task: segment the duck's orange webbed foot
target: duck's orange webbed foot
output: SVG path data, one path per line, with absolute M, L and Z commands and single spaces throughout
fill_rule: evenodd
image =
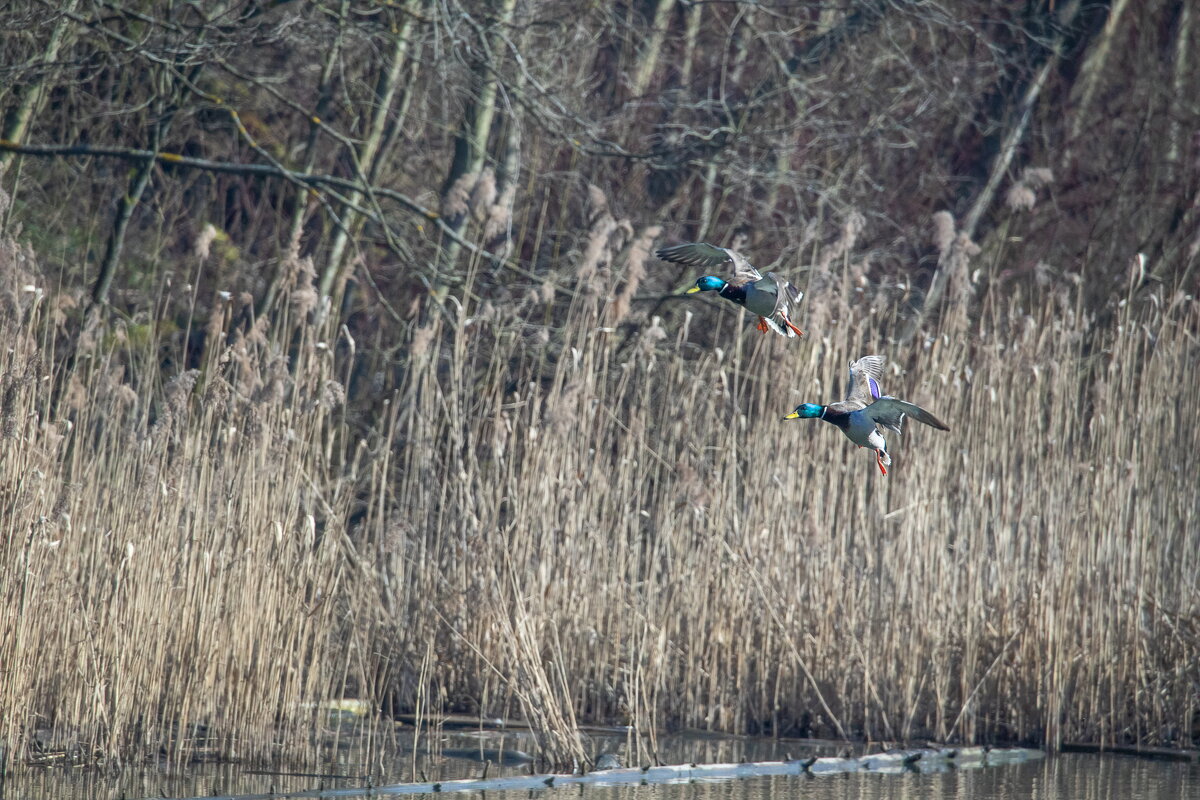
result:
M 792 323 L 789 319 L 785 319 L 784 321 L 787 326 L 794 332 L 799 336 L 804 337 L 805 333 Z
M 757 326 L 758 330 L 765 334 L 769 329 L 766 321 L 764 317 L 760 317 Z
M 884 465 L 881 452 L 877 450 L 876 452 L 877 460 L 878 465 L 882 475 L 886 477 L 888 473 Z

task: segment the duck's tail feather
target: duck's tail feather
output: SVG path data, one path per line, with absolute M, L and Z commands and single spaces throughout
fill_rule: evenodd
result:
M 771 317 L 761 317 L 761 319 L 777 334 L 791 338 L 796 338 L 796 333 L 784 326 L 782 326 Z

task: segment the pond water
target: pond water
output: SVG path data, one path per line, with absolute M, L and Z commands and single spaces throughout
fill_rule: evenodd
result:
M 913 771 L 824 773 L 681 781 L 644 785 L 576 785 L 534 789 L 445 792 L 438 796 L 468 800 L 674 800 L 772 800 L 801 797 L 807 800 L 1026 800 L 1200 800 L 1200 762 L 1164 761 L 1117 755 L 1065 754 L 1013 763 L 969 768 L 964 764 L 915 764 Z M 387 796 L 387 784 L 528 775 L 533 767 L 523 756 L 535 749 L 528 734 L 520 732 L 443 731 L 434 739 L 423 735 L 414 749 L 410 733 L 391 738 L 382 757 L 376 738 L 375 755 L 352 736 L 339 742 L 334 760 L 316 769 L 291 766 L 256 770 L 229 763 L 131 769 L 109 774 L 94 769 L 24 768 L 0 784 L 0 798 L 112 798 L 278 797 L 282 794 L 317 796 L 324 792 L 342 797 Z M 815 756 L 861 756 L 882 751 L 876 746 L 694 735 L 667 736 L 655 744 L 663 764 L 711 764 L 782 760 Z M 636 752 L 636 743 L 614 732 L 590 734 L 591 752 Z M 493 762 L 485 766 L 479 759 L 481 753 Z

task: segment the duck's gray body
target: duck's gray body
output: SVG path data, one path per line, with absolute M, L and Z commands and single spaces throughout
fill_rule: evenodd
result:
M 710 276 L 702 277 L 690 291 L 716 290 L 722 297 L 740 305 L 759 317 L 766 326 L 783 336 L 794 338 L 800 330 L 790 322 L 790 306 L 799 302 L 803 295 L 795 286 L 774 272 L 759 273 L 744 256 L 735 250 L 704 243 L 687 243 L 657 250 L 655 254 L 659 259 L 692 266 L 711 267 L 729 264 L 732 268 L 733 275 L 727 279 Z
M 784 419 L 817 418 L 837 426 L 854 444 L 875 449 L 881 471 L 886 475 L 885 467 L 892 465 L 885 438 L 879 428 L 886 428 L 901 434 L 904 418 L 909 417 L 940 430 L 950 430 L 947 426 L 931 413 L 916 405 L 881 393 L 879 382 L 885 361 L 880 355 L 870 355 L 850 364 L 850 378 L 845 400 L 823 406 L 805 403 Z
M 846 425 L 840 427 L 845 435 L 857 445 L 883 451 L 885 458 L 885 463 L 890 463 L 890 459 L 887 455 L 887 448 L 886 441 L 879 430 L 875 420 L 870 414 L 868 409 L 851 412 L 846 415 Z
M 771 318 L 779 311 L 781 305 L 789 301 L 794 302 L 799 299 L 799 292 L 786 281 L 773 272 L 767 271 L 762 279 L 745 285 L 745 307 L 753 313 L 767 320 L 769 324 L 774 324 L 776 332 L 785 333 Z M 791 290 L 786 299 L 782 297 L 780 290 L 782 286 L 785 292 Z

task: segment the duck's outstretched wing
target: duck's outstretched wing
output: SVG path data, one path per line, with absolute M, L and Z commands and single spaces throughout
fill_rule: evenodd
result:
M 883 396 L 866 407 L 865 412 L 874 422 L 899 434 L 906 416 L 937 429 L 949 431 L 949 427 L 930 412 L 912 403 L 889 396 Z
M 885 360 L 883 356 L 877 355 L 867 355 L 849 365 L 849 380 L 846 392 L 846 401 L 858 403 L 860 408 L 869 405 L 883 397 L 879 382 L 882 376 Z
M 742 285 L 746 283 L 761 280 L 762 276 L 749 262 L 746 258 L 734 250 L 705 243 L 686 243 L 657 250 L 654 255 L 663 260 L 692 266 L 711 267 L 728 264 L 733 276 L 729 283 L 735 285 Z

